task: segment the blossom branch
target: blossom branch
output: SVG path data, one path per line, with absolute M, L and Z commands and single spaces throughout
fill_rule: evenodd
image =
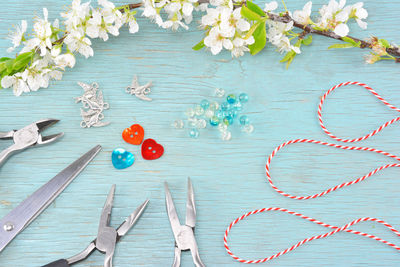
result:
M 315 34 L 342 41 L 343 41 L 343 37 L 340 36 L 331 31 L 324 31 L 315 29 L 310 25 L 305 25 L 297 22 L 291 18 L 289 14 L 285 13 L 283 16 L 269 12 L 265 12 L 268 18 L 273 21 L 277 22 L 288 23 L 293 22 L 293 26 L 304 31 L 303 38 L 308 34 Z M 360 48 L 368 48 L 372 50 L 373 46 L 372 42 L 367 41 L 354 37 L 347 35 L 346 37 L 351 39 L 355 42 L 360 44 Z M 389 54 L 397 58 L 396 62 L 400 62 L 400 49 L 396 47 L 389 47 L 385 49 Z

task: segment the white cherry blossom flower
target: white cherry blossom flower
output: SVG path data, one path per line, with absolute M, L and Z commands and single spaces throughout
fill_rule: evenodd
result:
M 75 56 L 71 53 L 67 53 L 65 54 L 61 54 L 54 58 L 54 62 L 59 68 L 63 69 L 66 67 L 68 67 L 73 68 L 76 62 Z
M 34 33 L 35 37 L 33 41 L 31 42 L 36 43 L 37 43 L 37 45 L 40 50 L 40 55 L 43 56 L 47 53 L 47 48 L 51 49 L 52 47 L 51 35 L 52 35 L 51 23 L 49 22 L 48 21 L 48 10 L 45 8 L 43 8 L 44 19 L 38 18 L 36 21 L 33 26 Z
M 87 2 L 83 4 L 81 4 L 81 0 L 73 0 L 72 3 L 71 9 L 67 12 L 61 13 L 61 16 L 65 19 L 64 23 L 67 31 L 77 30 L 76 29 L 81 26 L 82 22 L 86 20 L 90 13 L 90 2 Z
M 225 8 L 221 14 L 221 17 L 222 21 L 220 27 L 222 31 L 226 33 L 226 36 L 232 37 L 234 36 L 236 31 L 240 32 L 244 32 L 249 30 L 250 28 L 250 23 L 242 17 L 241 12 L 241 8 L 236 8 L 233 12 L 226 8 Z
M 249 50 L 250 49 L 246 46 L 254 43 L 254 41 L 255 41 L 253 36 L 252 36 L 247 39 L 245 39 L 238 37 L 234 38 L 232 42 L 233 46 L 231 53 L 233 57 L 239 57 L 244 55 L 244 52 L 248 52 Z
M 302 10 L 298 10 L 294 11 L 293 15 L 293 19 L 297 22 L 306 25 L 310 23 L 310 18 L 312 6 L 312 2 L 310 1 L 306 3 Z
M 122 15 L 122 22 L 128 24 L 129 26 L 129 31 L 130 33 L 134 33 L 138 32 L 139 28 L 139 26 L 132 12 L 124 12 Z
M 27 29 L 27 22 L 26 20 L 22 20 L 20 25 L 16 25 L 15 30 L 15 32 L 11 32 L 8 37 L 8 39 L 10 39 L 13 45 L 13 46 L 7 49 L 7 52 L 10 53 L 17 47 L 18 47 L 25 38 L 24 35 Z
M 213 27 L 210 31 L 208 36 L 204 38 L 204 44 L 211 49 L 212 54 L 216 55 L 217 54 L 221 51 L 223 47 L 226 49 L 231 50 L 233 47 L 232 41 L 229 39 L 225 38 L 225 36 L 221 32 L 218 27 Z
M 161 17 L 155 8 L 155 5 L 154 0 L 144 0 L 143 2 L 144 6 L 144 10 L 142 14 L 142 16 L 143 16 L 147 17 L 153 21 L 159 26 L 161 27 L 163 23 L 163 21 Z
M 270 12 L 276 10 L 278 7 L 278 3 L 276 1 L 272 1 L 269 3 L 265 3 L 264 11 L 266 12 Z
M 350 9 L 349 13 L 349 17 L 355 19 L 360 28 L 365 29 L 367 28 L 367 22 L 363 21 L 364 18 L 365 20 L 368 16 L 368 13 L 366 9 L 363 8 L 363 2 L 360 2 L 348 7 Z
M 203 27 L 208 26 L 218 26 L 221 22 L 221 15 L 220 8 L 208 8 L 207 10 L 207 14 L 203 16 L 201 20 L 201 24 Z
M 12 87 L 15 96 L 19 96 L 23 93 L 26 92 L 30 92 L 29 87 L 26 83 L 22 78 L 22 74 L 21 73 L 17 73 L 11 76 L 6 76 L 2 78 L 1 82 L 1 86 L 4 88 L 8 88 Z
M 180 27 L 181 27 L 187 30 L 189 27 L 183 23 L 179 20 L 168 20 L 164 22 L 163 21 L 162 28 L 166 29 L 171 28 L 172 30 L 176 30 Z
M 93 56 L 94 53 L 92 48 L 91 47 L 91 42 L 89 38 L 85 37 L 83 33 L 80 31 L 74 31 L 70 33 L 69 33 L 64 40 L 64 42 L 68 47 L 70 51 L 75 52 L 75 51 L 81 54 L 87 58 L 91 56 Z

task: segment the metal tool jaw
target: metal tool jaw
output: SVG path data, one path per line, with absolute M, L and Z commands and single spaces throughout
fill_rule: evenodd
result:
M 62 133 L 46 136 L 42 136 L 41 132 L 59 121 L 55 119 L 44 119 L 31 124 L 21 129 L 3 133 L 0 132 L 0 139 L 13 139 L 13 144 L 1 152 L 0 153 L 0 165 L 12 154 L 16 152 L 21 151 L 29 147 L 37 145 L 41 145 L 50 143 L 60 138 L 64 134 Z
M 190 178 L 188 178 L 188 190 L 186 210 L 186 221 L 185 225 L 181 225 L 175 208 L 171 194 L 169 190 L 167 182 L 164 183 L 166 198 L 166 204 L 167 212 L 171 226 L 175 239 L 175 253 L 174 262 L 172 266 L 176 267 L 180 266 L 181 251 L 186 251 L 190 250 L 192 255 L 193 261 L 196 267 L 205 267 L 204 263 L 201 260 L 199 255 L 197 243 L 195 237 L 194 231 L 196 222 L 196 212 L 194 198 L 194 194 L 192 184 Z
M 115 191 L 115 186 L 113 184 L 109 193 L 101 214 L 98 231 L 97 238 L 90 243 L 83 251 L 76 255 L 67 259 L 63 259 L 56 261 L 42 267 L 67 267 L 83 260 L 90 256 L 96 249 L 105 255 L 104 263 L 104 267 L 112 267 L 112 260 L 114 253 L 116 244 L 120 239 L 123 236 L 132 228 L 144 211 L 149 201 L 149 200 L 144 201 L 117 229 L 110 227 L 110 221 L 113 202 Z

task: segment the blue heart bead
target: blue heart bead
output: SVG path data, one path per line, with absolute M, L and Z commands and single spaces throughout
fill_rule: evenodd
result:
M 112 153 L 111 157 L 113 166 L 117 169 L 124 169 L 129 167 L 133 164 L 135 160 L 134 155 L 130 152 L 129 152 L 122 148 L 116 148 Z

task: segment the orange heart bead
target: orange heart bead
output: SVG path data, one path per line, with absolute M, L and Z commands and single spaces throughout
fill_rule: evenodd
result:
M 135 124 L 125 129 L 124 130 L 122 133 L 122 139 L 128 143 L 135 145 L 140 145 L 142 142 L 144 138 L 144 130 L 142 126 L 138 124 Z

